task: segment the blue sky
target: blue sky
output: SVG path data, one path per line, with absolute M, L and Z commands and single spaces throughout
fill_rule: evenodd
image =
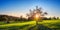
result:
M 29 9 L 35 9 L 36 6 L 41 7 L 42 7 L 43 10 L 42 11 L 48 12 L 48 15 L 46 16 L 53 16 L 60 17 L 60 0 L 0 0 L 0 14 L 5 14 L 14 16 L 18 16 L 19 18 L 20 15 L 24 15 L 29 12 Z

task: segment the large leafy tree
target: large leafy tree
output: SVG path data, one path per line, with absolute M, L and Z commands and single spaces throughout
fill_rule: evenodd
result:
M 30 13 L 27 14 L 29 20 L 30 18 L 31 20 L 34 19 L 34 20 L 39 19 L 37 21 L 42 19 L 44 16 L 45 15 L 47 15 L 47 12 L 43 12 L 41 6 L 39 9 L 38 6 L 36 6 L 36 9 L 31 10 L 30 8 Z

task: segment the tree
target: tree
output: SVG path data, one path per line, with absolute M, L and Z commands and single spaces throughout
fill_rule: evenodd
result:
M 9 19 L 7 18 L 10 16 L 6 15 L 0 15 L 0 21 L 6 21 L 6 23 L 9 23 Z
M 36 6 L 36 9 L 31 10 L 30 8 L 30 13 L 28 14 L 27 15 L 30 20 L 35 20 L 37 25 L 38 25 L 38 21 L 42 21 L 42 20 L 45 14 L 46 16 L 47 14 L 47 12 L 43 12 L 41 6 L 39 9 L 38 6 Z
M 38 20 L 42 21 L 40 20 L 45 16 L 43 15 L 47 15 L 47 12 L 43 12 L 41 6 L 39 9 L 38 6 L 36 6 L 36 9 L 31 10 L 30 8 L 30 13 L 27 14 L 28 18 L 31 19 L 36 19 L 34 20 L 39 19 L 36 21 L 40 21 Z
M 21 15 L 20 17 L 20 21 L 23 21 L 23 17 Z
M 56 17 L 54 15 L 53 19 L 56 20 Z
M 56 18 L 59 19 L 59 17 Z
M 5 15 L 4 19 L 5 17 L 6 23 L 9 23 L 9 20 Z

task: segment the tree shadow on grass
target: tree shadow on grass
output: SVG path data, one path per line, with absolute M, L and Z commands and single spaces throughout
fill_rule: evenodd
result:
M 41 24 L 37 25 L 35 25 L 35 26 L 30 28 L 29 30 L 60 30 L 60 29 L 52 28 L 47 27 Z
M 41 24 L 36 26 L 38 27 L 38 30 L 54 30 L 52 29 L 47 27 Z
M 60 23 L 58 22 L 59 23 L 55 23 L 48 26 L 56 26 L 52 28 L 55 30 L 60 30 Z

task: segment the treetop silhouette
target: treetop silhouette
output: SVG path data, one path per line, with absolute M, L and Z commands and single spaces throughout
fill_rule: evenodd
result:
M 38 6 L 36 6 L 36 9 L 32 10 L 30 8 L 30 11 L 27 15 L 29 20 L 30 19 L 42 19 L 44 16 L 45 15 L 49 14 L 47 12 L 43 12 L 41 6 L 39 9 Z

